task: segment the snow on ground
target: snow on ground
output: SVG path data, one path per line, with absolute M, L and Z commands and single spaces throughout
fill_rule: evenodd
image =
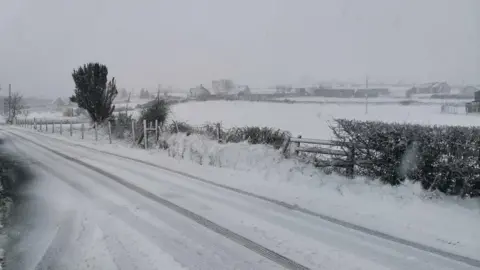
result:
M 104 136 L 100 136 L 99 142 L 95 142 L 93 134 L 88 134 L 82 142 L 76 134 L 71 138 L 65 134 L 63 138 L 56 134 L 47 134 L 65 141 L 75 141 L 85 146 L 151 162 L 182 172 L 186 172 L 211 181 L 304 207 L 320 213 L 402 238 L 473 258 L 480 259 L 480 244 L 476 239 L 480 238 L 478 227 L 480 223 L 480 201 L 476 199 L 463 200 L 423 191 L 419 185 L 407 182 L 397 188 L 360 178 L 350 180 L 336 175 L 327 175 L 310 165 L 304 164 L 294 159 L 286 159 L 278 152 L 267 146 L 261 145 L 249 145 L 245 143 L 233 144 L 221 144 L 196 135 L 187 136 L 183 134 L 175 135 L 166 138 L 171 147 L 168 151 L 152 150 L 146 151 L 132 147 L 124 141 L 114 141 L 113 145 L 108 144 Z
M 306 138 L 315 138 L 328 139 L 332 136 L 329 126 L 334 118 L 342 118 L 391 122 L 438 125 L 455 125 L 480 126 L 480 117 L 476 115 L 456 114 L 445 114 L 440 112 L 440 106 L 428 106 L 378 105 L 369 105 L 367 115 L 365 111 L 365 104 L 297 104 L 231 101 L 209 101 L 207 102 L 192 102 L 175 105 L 171 107 L 173 120 L 186 122 L 193 125 L 202 125 L 208 122 L 221 122 L 223 127 L 264 126 L 272 127 L 290 131 L 294 135 L 301 135 Z
M 188 94 L 187 92 L 168 92 L 168 96 L 175 97 L 179 97 L 186 98 Z
M 151 101 L 151 99 L 147 99 L 131 98 L 130 102 L 127 102 L 127 100 L 116 100 L 114 103 L 116 109 L 123 108 L 124 108 L 128 105 L 129 108 L 134 108 L 138 105 L 142 105 L 150 101 Z
M 27 117 L 20 115 L 17 120 L 25 120 L 23 119 L 31 120 L 35 120 L 33 119 L 45 121 L 53 120 L 51 121 L 66 120 L 76 122 L 81 120 L 85 120 L 85 118 L 84 117 L 80 117 L 74 116 L 76 117 L 70 117 L 64 116 L 62 111 L 41 111 L 43 112 L 38 111 L 34 111 L 29 113 Z

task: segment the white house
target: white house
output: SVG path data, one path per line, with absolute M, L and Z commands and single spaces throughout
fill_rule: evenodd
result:
M 188 95 L 191 98 L 203 98 L 207 97 L 211 95 L 209 91 L 202 85 L 190 89 Z

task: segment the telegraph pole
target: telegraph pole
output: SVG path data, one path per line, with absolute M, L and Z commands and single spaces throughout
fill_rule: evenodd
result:
M 10 122 L 11 114 L 11 84 L 9 84 L 9 89 L 8 104 L 8 119 Z

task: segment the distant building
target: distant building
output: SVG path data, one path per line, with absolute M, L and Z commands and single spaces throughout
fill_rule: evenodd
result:
M 345 98 L 349 98 L 354 97 L 355 91 L 355 89 L 345 89 L 337 88 L 339 89 L 331 88 L 315 88 L 317 89 L 312 89 L 310 90 L 310 94 L 314 96 L 329 97 Z
M 295 94 L 302 96 L 303 96 L 307 95 L 307 91 L 306 88 L 295 88 Z
M 214 93 L 219 94 L 225 94 L 229 92 L 235 88 L 235 86 L 232 80 L 228 79 L 222 79 L 218 80 L 213 80 L 212 83 L 212 89 Z
M 407 91 L 406 95 L 408 97 L 414 94 L 447 94 L 451 93 L 451 87 L 445 82 L 433 82 L 435 83 L 430 83 L 418 85 L 414 87 Z
M 201 85 L 194 88 L 191 88 L 188 94 L 189 97 L 192 98 L 199 99 L 208 97 L 212 94 L 202 85 Z
M 52 102 L 53 105 L 57 107 L 60 107 L 65 106 L 65 103 L 60 97 L 58 98 Z
M 388 88 L 364 88 L 362 89 L 357 89 L 355 92 L 354 97 L 360 98 L 369 97 L 375 97 L 389 95 L 389 93 L 390 93 Z
M 251 95 L 251 91 L 249 87 L 247 86 L 249 85 L 244 85 L 240 86 L 237 86 L 235 92 L 236 90 L 236 95 L 239 96 L 244 96 Z
M 63 110 L 66 105 L 65 101 L 63 101 L 60 97 L 58 98 L 51 103 L 51 106 L 54 108 L 52 109 L 59 110 Z
M 290 93 L 292 90 L 293 89 L 291 85 L 278 85 L 274 88 L 276 89 L 276 93 L 282 93 L 280 94 Z

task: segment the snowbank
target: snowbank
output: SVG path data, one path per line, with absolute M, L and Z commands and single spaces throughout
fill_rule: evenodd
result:
M 234 186 L 258 194 L 297 204 L 324 214 L 399 237 L 459 253 L 479 258 L 480 246 L 474 239 L 480 239 L 478 228 L 480 224 L 480 201 L 476 199 L 461 199 L 423 190 L 419 184 L 407 181 L 402 185 L 394 187 L 360 177 L 351 180 L 337 175 L 327 175 L 311 165 L 292 159 L 286 159 L 278 151 L 263 145 L 250 145 L 246 143 L 230 144 L 221 144 L 198 135 L 175 134 L 165 138 L 169 146 L 168 155 L 173 158 L 186 160 L 199 164 L 231 169 L 247 172 L 252 176 L 242 179 L 230 177 L 216 180 L 220 183 Z

